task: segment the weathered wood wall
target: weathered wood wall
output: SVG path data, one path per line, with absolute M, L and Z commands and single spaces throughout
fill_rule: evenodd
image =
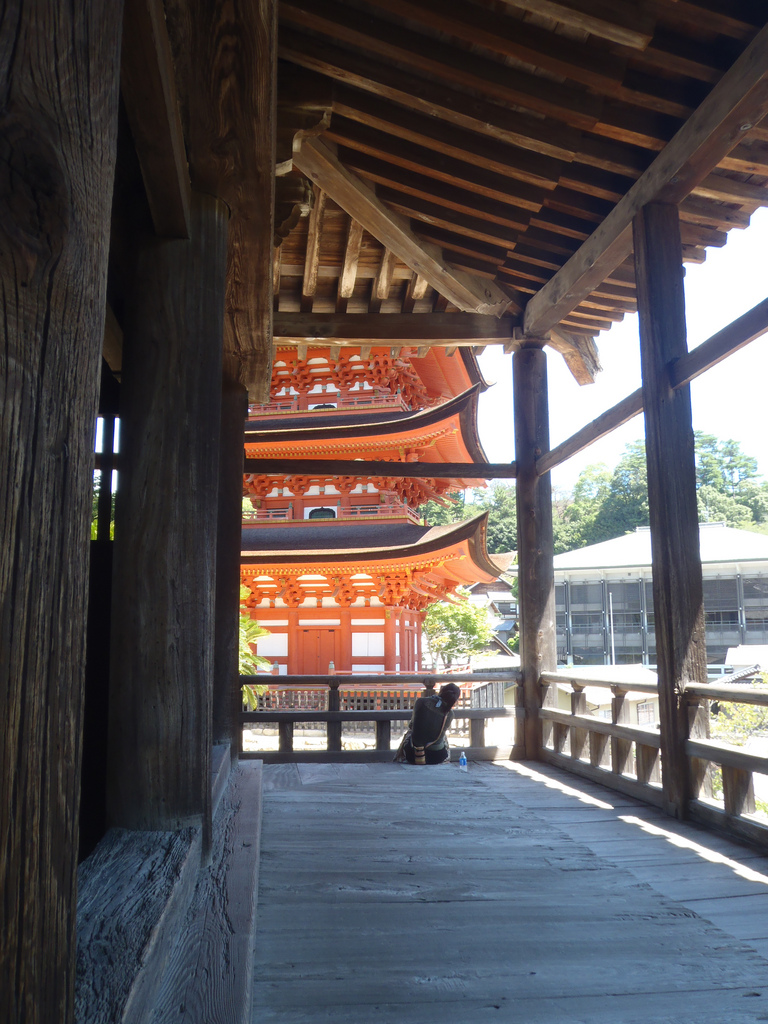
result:
M 3 333 L 0 355 L 0 702 L 4 714 L 0 757 L 0 871 L 4 894 L 0 906 L 0 1020 L 30 1024 L 64 1024 L 71 1020 L 73 970 L 75 884 L 93 443 L 106 296 L 106 269 L 117 122 L 119 50 L 122 7 L 120 0 L 100 0 L 63 4 L 48 0 L 26 3 L 4 4 L 0 30 L 0 316 Z

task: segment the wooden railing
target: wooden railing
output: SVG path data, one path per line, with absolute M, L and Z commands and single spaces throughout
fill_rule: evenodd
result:
M 661 779 L 661 735 L 658 728 L 649 728 L 627 722 L 627 695 L 630 691 L 657 696 L 656 684 L 575 677 L 561 671 L 541 674 L 542 706 L 539 713 L 543 724 L 542 759 L 548 762 L 646 802 L 661 806 L 663 802 Z M 768 774 L 768 759 L 747 753 L 736 747 L 709 738 L 693 737 L 686 741 L 693 797 L 689 803 L 690 818 L 768 847 L 768 823 L 755 819 L 754 773 Z M 693 709 L 704 701 L 732 702 L 768 707 L 768 690 L 745 686 L 707 684 L 686 686 L 682 700 Z M 587 714 L 585 687 L 598 687 L 611 691 L 611 720 Z M 554 707 L 551 697 L 557 684 L 570 686 L 571 710 L 567 711 Z M 713 766 L 722 772 L 723 804 L 713 797 Z
M 333 508 L 335 512 L 335 517 L 324 518 L 323 523 L 331 522 L 335 519 L 388 518 L 401 519 L 405 518 L 416 524 L 421 524 L 421 519 L 413 509 L 403 503 L 395 502 L 383 504 L 353 505 L 348 507 L 331 504 L 327 507 Z M 294 509 L 291 505 L 283 508 L 245 510 L 242 515 L 242 524 L 246 527 L 254 523 L 262 523 L 266 521 L 294 521 Z M 309 520 L 300 519 L 301 523 Z
M 539 712 L 543 723 L 543 759 L 653 804 L 661 805 L 660 747 L 661 743 L 659 730 L 628 723 L 627 692 L 640 692 L 656 696 L 658 687 L 651 683 L 620 683 L 599 679 L 574 678 L 563 672 L 542 674 L 543 705 Z M 584 688 L 601 687 L 611 693 L 611 721 L 588 714 Z M 551 686 L 553 694 L 557 684 L 565 684 L 571 687 L 571 711 L 560 710 L 548 703 L 548 691 Z
M 510 728 L 510 742 L 502 746 L 486 744 L 485 727 L 489 719 L 515 717 L 516 708 L 502 706 L 472 706 L 481 703 L 488 705 L 488 693 L 503 697 L 503 685 L 518 681 L 519 673 L 516 669 L 498 673 L 419 674 L 328 676 L 240 676 L 241 683 L 268 683 L 271 693 L 296 695 L 296 699 L 283 698 L 281 703 L 300 703 L 306 706 L 277 709 L 265 706 L 274 701 L 264 701 L 264 710 L 242 711 L 241 720 L 245 729 L 251 724 L 277 724 L 279 750 L 244 751 L 243 757 L 257 757 L 269 762 L 337 760 L 380 761 L 393 760 L 392 723 L 402 723 L 403 732 L 410 718 L 413 703 L 417 697 L 432 692 L 444 682 L 454 682 L 462 686 L 462 698 L 453 710 L 454 719 L 453 732 L 458 722 L 469 722 L 469 738 L 462 748 L 470 759 L 479 760 L 510 756 L 512 745 Z M 345 724 L 358 726 L 364 723 L 375 723 L 375 749 L 344 749 L 342 731 Z M 325 727 L 326 745 L 324 750 L 294 750 L 294 729 L 296 725 Z M 477 684 L 481 684 L 476 702 L 471 697 Z M 392 707 L 392 702 L 399 702 L 401 707 Z M 487 689 L 490 683 L 496 684 L 495 688 Z
M 758 773 L 768 775 L 768 758 L 749 754 L 739 748 L 717 741 L 698 737 L 689 739 L 686 744 L 686 752 L 690 760 L 692 776 L 696 784 L 694 798 L 691 802 L 691 816 L 702 823 L 732 832 L 747 840 L 768 846 L 768 823 L 762 823 L 753 817 L 756 810 L 753 774 Z M 703 700 L 768 707 L 768 689 L 728 684 L 707 684 L 706 686 L 687 685 L 684 697 L 693 704 Z M 712 764 L 722 770 L 723 807 L 715 804 L 711 797 L 709 782 Z

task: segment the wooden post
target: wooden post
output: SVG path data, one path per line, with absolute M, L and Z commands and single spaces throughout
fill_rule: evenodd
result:
M 570 731 L 570 750 L 571 756 L 578 760 L 583 758 L 587 747 L 588 737 L 588 731 L 582 728 L 572 727 Z M 573 691 L 571 695 L 571 713 L 580 716 L 588 714 L 586 696 L 582 687 L 578 687 L 572 683 Z
M 389 750 L 391 747 L 391 721 L 378 721 L 375 723 L 376 745 L 376 750 Z
M 108 813 L 112 824 L 135 829 L 175 829 L 190 825 L 210 825 L 210 766 L 217 502 L 227 210 L 221 201 L 196 193 L 192 195 L 190 240 L 146 239 L 138 261 L 135 293 L 124 324 L 126 344 L 123 372 L 121 459 L 123 463 L 116 513 L 108 787 Z
M 687 352 L 683 281 L 682 254 L 677 208 L 653 203 L 645 207 L 634 219 L 634 247 L 640 328 L 643 401 L 645 413 L 649 503 L 653 567 L 653 582 L 661 729 L 662 783 L 667 812 L 684 818 L 691 795 L 691 775 L 684 745 L 688 737 L 688 707 L 679 698 L 687 682 L 706 683 L 706 661 L 693 436 L 689 385 L 673 390 L 670 381 L 670 366 Z
M 0 135 L 0 311 L 3 327 L 0 380 L 0 701 L 3 711 L 0 769 L 0 825 L 3 896 L 0 905 L 0 1021 L 35 1024 L 72 1022 L 75 949 L 75 874 L 76 868 L 94 428 L 98 401 L 116 141 L 122 5 L 119 0 L 63 5 L 52 0 L 5 5 L 0 25 L 2 131 Z
M 540 676 L 542 671 L 554 671 L 556 664 L 555 614 L 551 496 L 550 474 L 537 475 L 535 459 L 549 450 L 546 356 L 540 345 L 530 345 L 520 349 L 513 355 L 513 389 L 517 475 L 516 486 L 517 500 L 518 562 L 522 695 L 525 717 L 516 721 L 516 745 L 527 759 L 539 759 L 542 740 L 541 720 L 538 713 L 541 705 Z
M 223 387 L 219 462 L 218 517 L 216 565 L 215 653 L 213 682 L 212 731 L 213 742 L 228 744 L 234 761 L 239 753 L 241 728 L 239 717 L 242 704 L 239 682 L 238 646 L 243 470 L 243 434 L 248 402 L 247 390 L 236 382 L 225 380 Z
M 327 747 L 328 751 L 340 751 L 342 748 L 342 722 L 327 722 Z M 340 706 L 339 679 L 329 679 L 328 706 L 329 712 L 340 711 Z
M 630 769 L 630 762 L 633 742 L 613 735 L 610 739 L 612 771 L 617 774 L 626 774 Z M 625 724 L 629 722 L 629 706 L 626 700 L 626 691 L 614 685 L 611 689 L 613 695 L 612 700 L 612 724 Z

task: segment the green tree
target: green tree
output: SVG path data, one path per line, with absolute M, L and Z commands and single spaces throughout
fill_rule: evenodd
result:
M 465 595 L 461 596 L 458 604 L 439 602 L 430 606 L 426 614 L 423 629 L 427 649 L 435 666 L 441 662 L 445 670 L 449 669 L 454 662 L 464 660 L 471 655 L 481 653 L 494 638 L 486 607 L 471 605 Z
M 444 505 L 432 499 L 420 506 L 417 511 L 419 516 L 430 526 L 447 525 L 468 518 L 469 514 L 465 510 L 465 499 L 463 493 L 459 495 L 447 495 Z
M 717 702 L 717 712 L 711 715 L 711 735 L 737 746 L 743 746 L 750 736 L 756 733 L 768 732 L 768 707 L 739 703 Z M 755 678 L 753 685 L 764 688 L 768 681 L 765 672 Z
M 517 530 L 516 493 L 514 484 L 507 484 L 493 480 L 489 489 L 484 491 L 472 491 L 472 504 L 467 506 L 474 515 L 484 511 L 488 511 L 487 542 L 487 549 L 490 554 L 517 550 Z

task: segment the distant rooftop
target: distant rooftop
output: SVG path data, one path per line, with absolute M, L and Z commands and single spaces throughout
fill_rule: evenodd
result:
M 607 541 L 555 556 L 554 561 L 555 572 L 580 569 L 635 567 L 651 567 L 651 540 L 649 527 L 638 527 L 635 532 Z M 701 564 L 731 562 L 768 561 L 768 535 L 728 527 L 723 523 L 706 523 L 699 526 Z

